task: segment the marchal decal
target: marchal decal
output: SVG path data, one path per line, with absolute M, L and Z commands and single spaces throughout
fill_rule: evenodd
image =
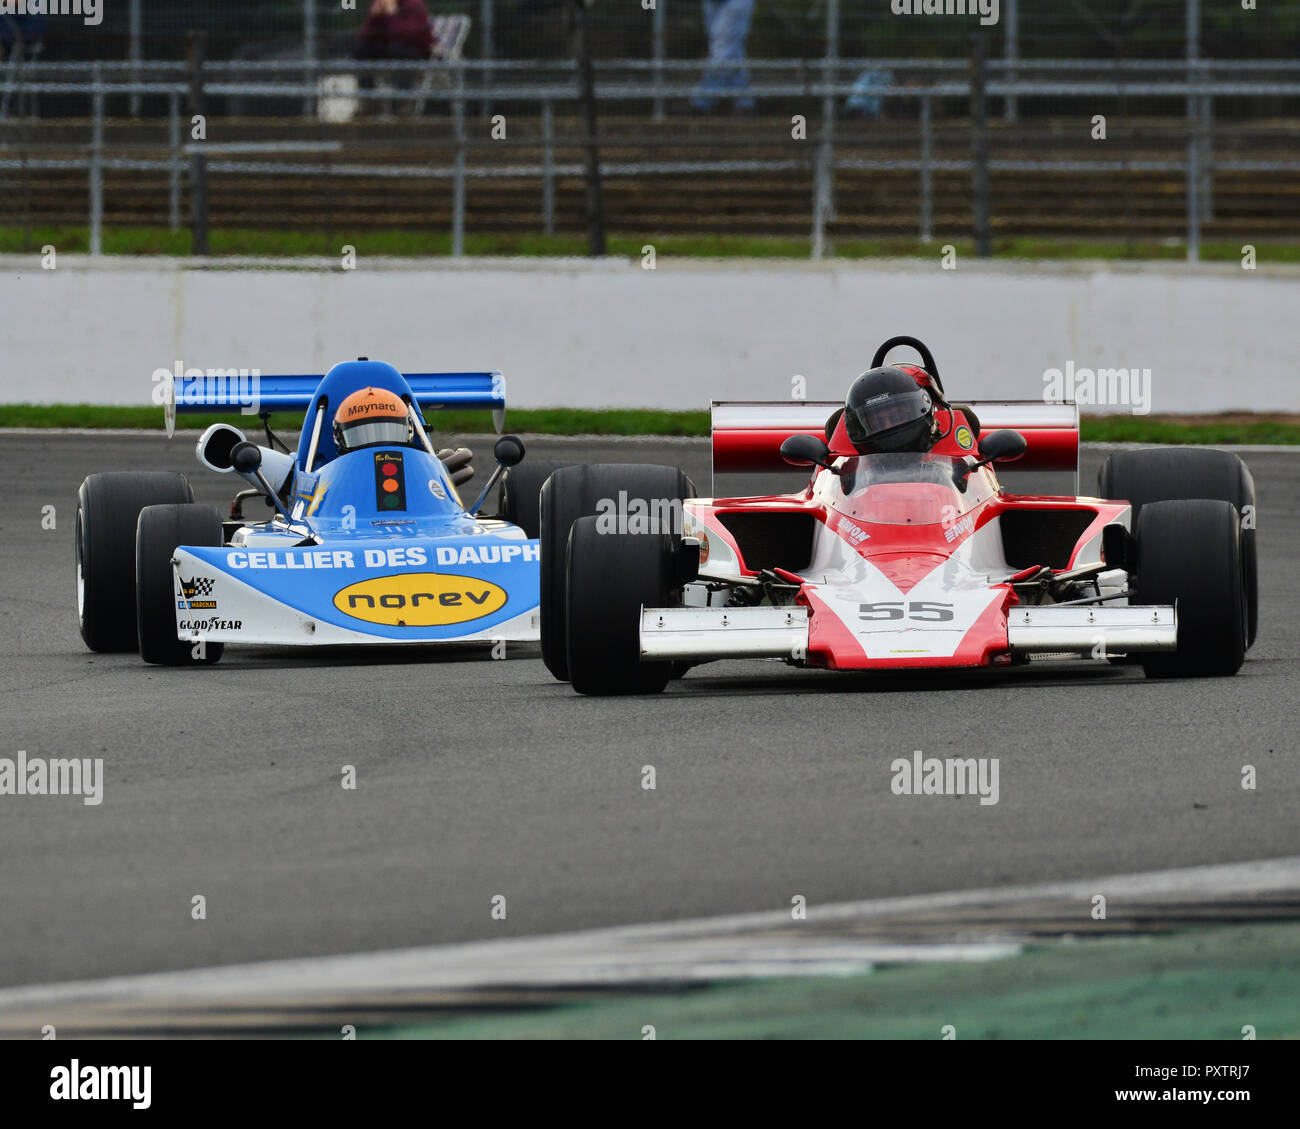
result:
M 177 607 L 181 610 L 214 610 L 218 607 L 215 599 L 205 599 L 212 595 L 215 584 L 215 578 L 197 576 L 190 580 L 179 576 L 180 590 Z

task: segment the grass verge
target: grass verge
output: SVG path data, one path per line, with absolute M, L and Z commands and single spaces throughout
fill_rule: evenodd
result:
M 339 257 L 344 244 L 354 246 L 358 256 L 450 256 L 451 234 L 427 229 L 291 230 L 215 227 L 210 232 L 211 256 L 318 256 Z M 668 235 L 652 233 L 609 235 L 609 255 L 639 259 L 646 244 L 654 245 L 657 257 L 733 257 L 809 259 L 809 241 L 799 237 L 732 235 Z M 994 258 L 1023 259 L 1185 260 L 1187 250 L 1182 242 L 1067 239 L 1027 236 L 1007 236 L 993 240 Z M 465 236 L 465 253 L 470 256 L 585 256 L 586 238 L 580 234 L 469 233 Z M 974 254 L 973 241 L 943 236 L 927 243 L 912 237 L 876 238 L 831 238 L 828 253 L 842 259 L 889 257 L 937 258 L 943 245 L 951 242 L 961 258 Z M 110 226 L 103 229 L 103 249 L 105 254 L 187 256 L 192 250 L 189 230 L 172 231 L 168 226 Z M 80 225 L 0 226 L 0 252 L 38 254 L 49 244 L 62 253 L 86 253 L 89 248 L 89 229 Z M 1300 263 L 1300 243 L 1255 243 L 1258 263 Z M 1207 242 L 1200 249 L 1204 261 L 1241 262 L 1242 244 L 1240 240 Z
M 618 992 L 538 1010 L 454 1015 L 428 1022 L 360 1032 L 362 1037 L 437 1039 L 641 1039 L 644 1025 L 653 1025 L 659 1039 L 940 1039 L 943 1026 L 952 1025 L 958 1039 L 1207 1039 L 1240 1040 L 1247 1025 L 1262 1039 L 1300 1038 L 1300 925 L 1291 923 L 1213 928 L 1161 937 L 1066 942 L 1029 948 L 1022 956 L 989 962 L 899 965 L 856 976 L 729 982 L 686 991 Z
M 1269 416 L 1235 413 L 1212 416 L 1084 416 L 1081 437 L 1086 442 L 1215 445 L 1244 444 L 1300 445 L 1300 415 Z M 553 435 L 668 436 L 707 437 L 710 431 L 708 411 L 663 411 L 643 409 L 556 409 L 509 410 L 506 423 L 513 432 Z M 163 424 L 161 408 L 75 404 L 43 405 L 22 403 L 0 405 L 0 427 L 162 430 Z M 487 428 L 487 414 L 472 412 L 431 412 L 431 425 L 440 433 L 478 434 Z M 214 422 L 225 421 L 251 433 L 261 428 L 256 415 L 179 415 L 177 430 L 201 431 Z M 272 417 L 277 431 L 288 434 L 298 429 L 302 416 L 285 414 Z

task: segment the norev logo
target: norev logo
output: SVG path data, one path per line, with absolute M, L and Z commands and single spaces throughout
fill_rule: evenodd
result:
M 414 573 L 366 579 L 347 586 L 336 593 L 333 603 L 338 610 L 351 617 L 375 624 L 413 627 L 457 624 L 484 617 L 500 609 L 508 601 L 508 592 L 496 584 L 463 576 L 428 573 Z

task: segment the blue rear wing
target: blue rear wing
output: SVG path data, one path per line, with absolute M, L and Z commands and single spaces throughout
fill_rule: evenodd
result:
M 169 436 L 173 433 L 175 413 L 239 413 L 256 416 L 283 412 L 308 413 L 325 378 L 324 374 L 265 375 L 246 370 L 191 370 L 195 375 L 173 376 L 169 374 L 158 398 L 163 403 Z M 506 401 L 505 379 L 499 371 L 443 373 L 408 373 L 402 375 L 421 411 L 429 409 L 492 410 L 496 431 L 503 430 Z

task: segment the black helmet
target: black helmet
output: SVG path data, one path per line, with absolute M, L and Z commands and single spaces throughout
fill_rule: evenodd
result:
M 868 370 L 853 381 L 846 398 L 844 417 L 848 438 L 861 454 L 913 451 L 929 451 L 933 445 L 935 429 L 934 404 L 930 394 L 918 385 L 911 375 L 891 365 Z

